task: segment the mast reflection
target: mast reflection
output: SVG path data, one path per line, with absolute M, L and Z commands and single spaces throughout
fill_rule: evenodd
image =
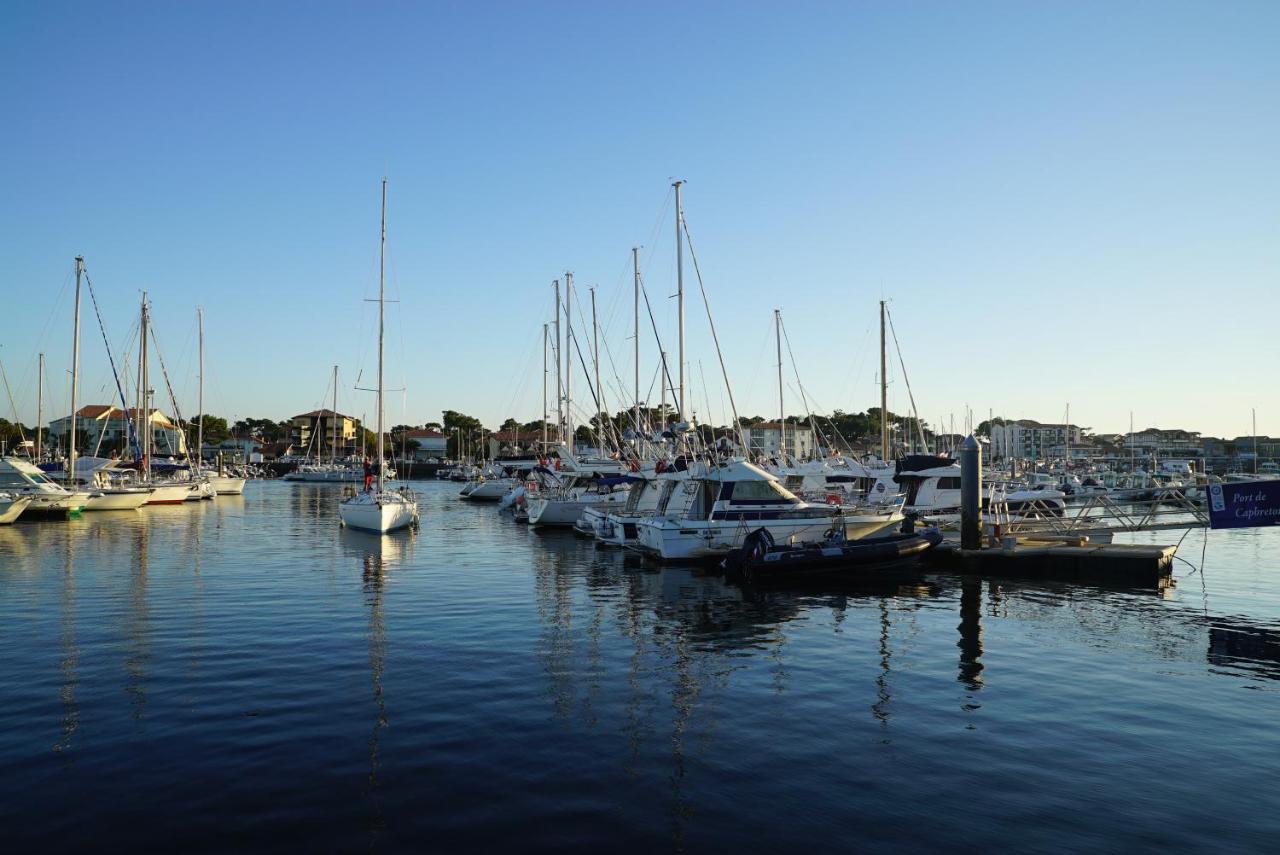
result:
M 61 724 L 61 735 L 52 749 L 60 754 L 69 750 L 80 722 L 80 710 L 77 698 L 79 654 L 76 632 L 76 608 L 75 545 L 72 531 L 66 530 L 61 599 L 61 629 L 60 638 L 62 654 L 59 665 L 62 678 L 60 696 L 63 709 Z
M 344 550 L 358 561 L 361 575 L 361 587 L 368 613 L 366 641 L 373 705 L 373 718 L 368 743 L 369 767 L 362 793 L 370 811 L 369 822 L 370 846 L 375 846 L 386 825 L 381 795 L 382 740 L 389 723 L 388 707 L 383 684 L 388 647 L 384 606 L 387 579 L 392 570 L 412 560 L 415 539 L 409 531 L 377 536 L 342 528 L 339 535 Z

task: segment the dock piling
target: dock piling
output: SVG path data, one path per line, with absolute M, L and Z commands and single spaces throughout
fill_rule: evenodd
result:
M 981 547 L 982 531 L 982 517 L 980 497 L 982 492 L 981 457 L 981 447 L 974 435 L 970 434 L 963 442 L 958 455 L 961 468 L 961 545 L 963 549 L 977 549 Z

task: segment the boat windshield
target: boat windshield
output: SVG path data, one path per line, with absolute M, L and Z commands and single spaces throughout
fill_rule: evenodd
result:
M 786 504 L 799 503 L 797 497 L 775 481 L 769 480 L 730 481 L 722 484 L 719 499 L 728 501 L 732 504 Z
M 626 504 L 624 508 L 624 512 L 633 512 L 638 508 L 641 497 L 650 486 L 650 482 L 646 481 L 642 481 L 633 485 L 629 493 Z

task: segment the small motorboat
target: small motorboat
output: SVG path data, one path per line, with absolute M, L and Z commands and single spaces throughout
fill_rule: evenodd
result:
M 738 574 L 750 582 L 782 581 L 818 577 L 861 578 L 865 572 L 896 569 L 911 563 L 942 542 L 942 534 L 935 528 L 914 532 L 848 541 L 838 532 L 820 542 L 790 546 L 778 546 L 766 528 L 758 528 L 746 536 L 742 547 L 728 555 L 722 564 L 726 571 Z

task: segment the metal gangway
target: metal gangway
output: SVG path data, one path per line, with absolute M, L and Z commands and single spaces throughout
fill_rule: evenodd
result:
M 988 503 L 985 521 L 988 530 L 1012 535 L 1066 537 L 1085 536 L 1104 542 L 1117 533 L 1208 528 L 1209 522 L 1205 509 L 1193 494 L 1189 496 L 1187 487 L 1170 486 L 1133 490 L 1115 490 L 1080 498 L 1068 497 L 1064 508 L 1053 501 L 1020 501 L 1014 509 L 1008 503 L 994 498 Z

